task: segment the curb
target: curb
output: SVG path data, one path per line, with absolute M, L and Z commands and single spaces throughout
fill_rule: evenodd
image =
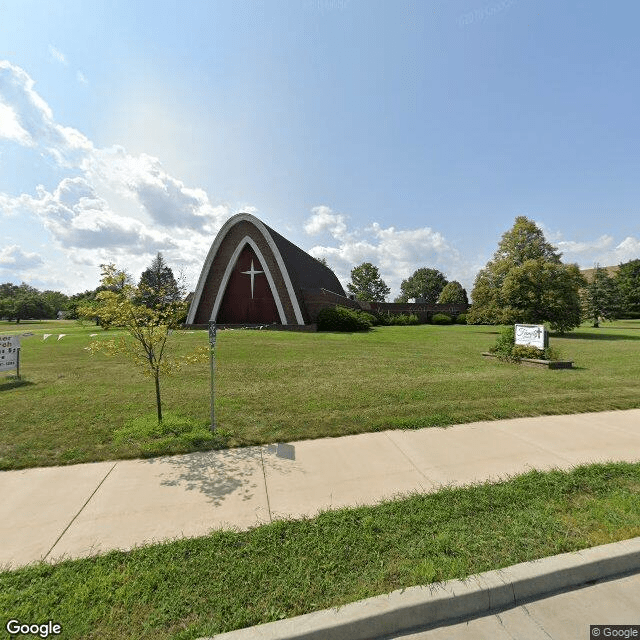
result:
M 408 588 L 335 608 L 309 613 L 292 618 L 220 634 L 199 640 L 369 640 L 389 634 L 406 632 L 421 627 L 446 624 L 458 620 L 488 613 L 493 610 L 513 607 L 522 603 L 590 582 L 640 570 L 640 536 L 631 539 L 523 563 L 504 568 L 470 576 L 466 579 Z

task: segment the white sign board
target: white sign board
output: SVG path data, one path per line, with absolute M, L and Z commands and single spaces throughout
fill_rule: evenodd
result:
M 515 344 L 536 347 L 539 349 L 545 349 L 548 343 L 546 329 L 544 325 L 529 325 L 515 324 Z
M 16 369 L 18 365 L 18 351 L 20 348 L 19 336 L 4 336 L 0 335 L 0 371 L 6 371 Z

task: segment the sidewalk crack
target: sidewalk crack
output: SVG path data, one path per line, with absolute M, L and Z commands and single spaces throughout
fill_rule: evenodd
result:
M 273 520 L 270 505 L 269 495 L 266 477 L 265 463 L 263 453 L 264 447 L 260 447 L 261 463 L 262 467 L 265 491 L 267 502 L 269 521 L 273 523 Z
M 62 532 L 58 537 L 51 547 L 43 557 L 42 560 L 46 560 L 53 550 L 58 543 L 68 530 L 96 493 L 113 470 L 117 465 L 116 461 L 97 486 L 65 528 Z
M 384 435 L 409 462 L 414 469 L 429 483 L 433 483 L 433 480 L 428 477 L 425 473 L 418 468 L 414 462 L 400 447 L 389 435 L 389 434 L 385 432 Z

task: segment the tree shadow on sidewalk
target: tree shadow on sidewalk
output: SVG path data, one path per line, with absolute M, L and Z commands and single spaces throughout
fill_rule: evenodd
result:
M 263 447 L 257 446 L 202 452 L 145 460 L 145 464 L 161 464 L 169 468 L 161 473 L 163 486 L 180 486 L 189 491 L 197 491 L 205 495 L 210 503 L 219 507 L 231 494 L 239 494 L 243 501 L 252 499 L 258 489 L 265 486 L 263 462 L 271 470 L 287 474 L 293 470 L 295 463 L 291 457 L 292 445 L 270 445 Z

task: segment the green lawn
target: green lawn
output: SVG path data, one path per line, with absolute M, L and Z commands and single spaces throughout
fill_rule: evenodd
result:
M 124 640 L 187 640 L 340 605 L 401 588 L 455 578 L 640 535 L 640 465 L 619 463 L 584 467 L 568 472 L 532 472 L 504 483 L 449 489 L 430 495 L 418 495 L 377 505 L 326 512 L 313 519 L 280 521 L 244 532 L 218 531 L 206 537 L 172 542 L 54 565 L 40 564 L 0 574 L 0 624 L 3 629 L 9 617 L 28 622 L 52 620 L 62 625 L 64 639 Z
M 0 333 L 34 333 L 22 339 L 21 366 L 23 381 L 19 384 L 7 373 L 0 377 L 0 469 L 8 469 L 181 452 L 190 450 L 332 436 L 394 428 L 417 428 L 499 418 L 631 408 L 640 406 L 640 321 L 619 321 L 594 329 L 584 327 L 563 337 L 551 336 L 551 343 L 576 365 L 576 369 L 555 371 L 528 368 L 482 358 L 480 354 L 494 343 L 498 328 L 481 326 L 449 326 L 381 327 L 363 334 L 219 331 L 216 352 L 216 419 L 223 433 L 213 440 L 205 435 L 209 419 L 209 363 L 198 364 L 163 381 L 164 409 L 169 418 L 163 435 L 117 438 L 117 429 L 132 432 L 154 422 L 155 406 L 153 384 L 124 360 L 90 355 L 85 349 L 90 340 L 115 335 L 92 326 L 81 327 L 71 321 L 42 323 L 0 324 Z M 207 332 L 174 333 L 174 349 L 184 353 L 207 342 Z M 45 342 L 42 334 L 52 334 Z

